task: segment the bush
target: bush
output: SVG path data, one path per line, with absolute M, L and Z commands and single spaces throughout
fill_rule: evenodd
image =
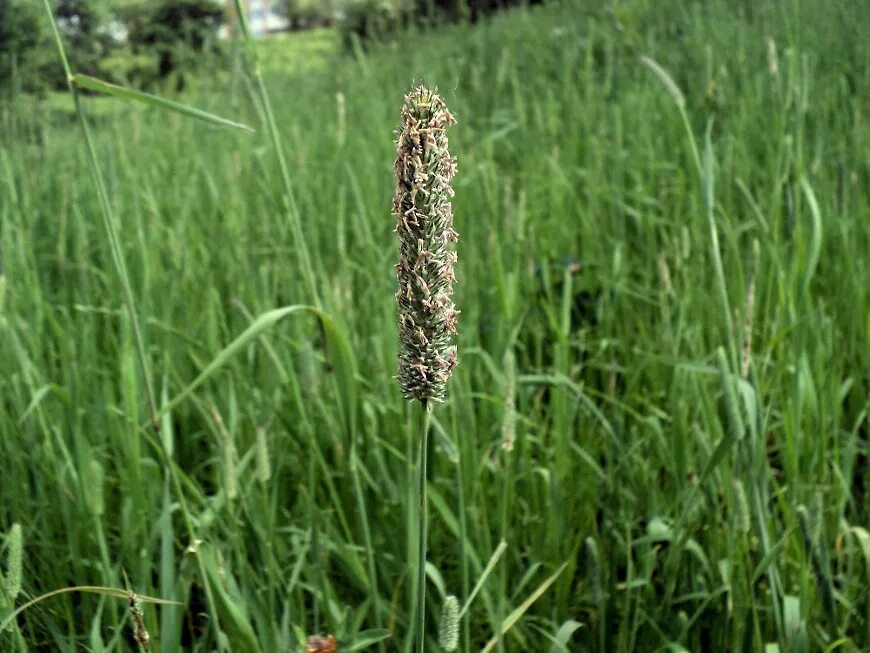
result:
M 159 80 L 157 56 L 150 52 L 141 52 L 135 53 L 128 50 L 114 52 L 98 61 L 97 71 L 100 78 L 113 83 L 140 88 L 144 88 L 152 85 Z
M 155 6 L 150 2 L 144 2 L 127 9 L 123 14 L 129 31 L 129 44 L 135 54 L 153 53 L 157 60 L 157 75 L 163 79 L 174 73 L 179 73 L 179 85 L 183 85 L 183 72 L 198 66 L 202 60 L 202 54 L 216 54 L 220 52 L 217 41 L 217 33 L 224 19 L 224 8 L 214 0 L 161 0 Z
M 466 16 L 475 21 L 487 14 L 503 9 L 524 4 L 532 5 L 537 4 L 541 4 L 544 0 L 433 0 L 433 2 L 439 10 L 455 17 Z M 426 2 L 429 0 L 420 0 Z
M 50 30 L 50 24 L 40 3 L 33 0 L 0 0 L 0 87 L 39 93 L 52 89 L 66 89 L 67 82 Z M 109 30 L 104 29 L 109 14 L 99 8 L 103 5 L 89 0 L 54 0 L 54 13 L 59 31 L 65 43 L 68 60 L 73 71 L 95 74 L 99 71 L 99 62 L 117 46 Z
M 91 0 L 55 0 L 55 16 L 59 30 L 65 40 L 67 56 L 73 71 L 91 74 L 96 73 L 100 59 L 108 54 L 117 45 L 109 34 L 100 27 L 106 23 L 108 16 L 107 11 L 99 9 L 102 5 Z M 61 77 L 56 86 L 63 87 L 66 83 Z
M 0 87 L 26 91 L 45 90 L 46 85 L 40 69 L 45 62 L 45 57 L 39 57 L 39 50 L 49 46 L 49 37 L 40 5 L 26 0 L 0 0 Z
M 287 0 L 286 9 L 287 15 L 291 25 L 291 29 L 296 30 L 330 25 L 333 20 L 335 11 L 332 0 Z
M 467 19 L 475 21 L 487 14 L 503 9 L 523 4 L 541 4 L 544 0 L 416 0 L 416 8 L 420 16 L 432 18 L 438 20 L 446 18 L 450 20 Z
M 360 40 L 381 39 L 385 38 L 407 24 L 414 13 L 413 0 L 353 0 L 345 5 L 341 25 L 342 38 L 345 46 L 350 46 L 356 38 Z
M 341 25 L 344 43 L 349 44 L 356 38 L 364 40 L 384 38 L 412 21 L 422 25 L 433 24 L 445 21 L 470 20 L 475 21 L 487 14 L 501 9 L 523 4 L 541 4 L 544 0 L 351 0 L 344 5 L 343 18 Z

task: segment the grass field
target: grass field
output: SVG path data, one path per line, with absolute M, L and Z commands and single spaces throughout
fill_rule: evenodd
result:
M 436 86 L 459 122 L 450 132 L 451 153 L 458 158 L 454 205 L 458 242 L 459 365 L 434 419 L 429 460 L 428 650 L 433 651 L 445 594 L 466 600 L 483 580 L 460 625 L 460 652 L 870 651 L 870 269 L 870 90 L 869 3 L 765 2 L 565 2 L 413 35 L 345 57 L 323 32 L 298 66 L 268 46 L 262 65 L 290 178 L 287 193 L 255 81 L 239 60 L 219 79 L 192 85 L 178 100 L 255 127 L 256 133 L 227 130 L 118 99 L 83 97 L 148 359 L 144 375 L 76 114 L 24 100 L 0 107 L 0 569 L 0 624 L 31 597 L 70 586 L 108 586 L 181 603 L 142 606 L 154 651 L 300 652 L 306 635 L 333 633 L 348 651 L 387 628 L 393 635 L 365 650 L 411 650 L 417 525 L 414 459 L 421 411 L 403 400 L 397 387 L 393 143 L 403 95 L 417 80 Z M 0 632 L 1 651 L 134 651 L 126 600 L 73 591 L 38 602 Z M 236 348 L 234 339 L 293 305 L 316 306 L 291 312 Z M 150 428 L 146 378 L 164 410 L 157 435 Z

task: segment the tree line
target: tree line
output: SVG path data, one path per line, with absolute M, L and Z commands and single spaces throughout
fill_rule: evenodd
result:
M 219 30 L 234 19 L 227 0 L 52 0 L 58 27 L 67 43 L 73 69 L 114 82 L 149 87 L 176 74 L 180 85 L 184 71 L 208 65 L 219 65 L 224 50 L 218 37 Z M 447 21 L 478 20 L 487 13 L 522 2 L 536 3 L 542 0 L 279 0 L 273 4 L 284 16 L 290 30 L 335 25 L 341 30 L 345 45 L 357 40 L 382 39 L 411 24 L 429 25 Z M 0 88 L 5 96 L 18 92 L 41 93 L 65 88 L 66 82 L 57 61 L 51 33 L 42 2 L 34 0 L 0 0 Z

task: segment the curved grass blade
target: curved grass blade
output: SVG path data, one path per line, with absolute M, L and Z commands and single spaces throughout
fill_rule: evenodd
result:
M 347 337 L 332 318 L 324 312 L 312 306 L 304 305 L 294 305 L 271 310 L 258 316 L 248 328 L 215 356 L 200 374 L 176 396 L 162 406 L 154 418 L 158 418 L 172 410 L 190 396 L 193 392 L 250 343 L 283 318 L 295 313 L 302 312 L 313 314 L 319 320 L 330 351 L 330 360 L 336 376 L 339 397 L 347 424 L 352 429 L 355 423 L 354 414 L 356 404 L 355 397 L 355 363 Z
M 252 127 L 223 118 L 214 114 L 151 94 L 109 83 L 87 75 L 76 74 L 71 77 L 71 83 L 78 88 L 102 93 L 120 98 L 139 102 L 165 110 L 171 111 L 209 123 L 217 126 L 255 132 Z
M 22 605 L 10 614 L 0 625 L 1 634 L 19 615 L 32 606 L 45 600 L 62 594 L 73 593 L 77 592 L 99 594 L 121 599 L 128 600 L 130 595 L 129 591 L 111 587 L 97 586 L 74 586 L 51 591 L 35 598 Z M 183 605 L 179 602 L 136 594 L 137 599 L 144 603 L 150 603 L 162 605 Z
M 805 266 L 805 271 L 801 289 L 802 293 L 806 294 L 819 261 L 822 245 L 822 224 L 821 213 L 813 190 L 806 178 L 802 176 L 800 179 L 800 184 L 805 196 L 810 210 L 811 224 L 811 229 L 810 248 L 807 260 Z
M 865 567 L 868 579 L 868 586 L 870 586 L 870 531 L 864 528 L 857 526 L 847 528 L 846 535 L 853 535 L 857 540 L 862 551 L 865 563 Z
M 570 618 L 562 624 L 555 635 L 551 638 L 552 644 L 548 653 L 561 653 L 570 651 L 567 647 L 575 631 L 583 627 L 583 624 Z
M 348 652 L 361 650 L 371 645 L 382 641 L 392 636 L 392 633 L 386 629 L 372 629 L 361 632 L 352 639 L 342 644 L 339 650 Z
M 663 67 L 650 57 L 645 56 L 641 56 L 640 61 L 650 69 L 656 76 L 662 84 L 676 105 L 681 108 L 685 106 L 685 98 L 679 87 L 667 71 Z

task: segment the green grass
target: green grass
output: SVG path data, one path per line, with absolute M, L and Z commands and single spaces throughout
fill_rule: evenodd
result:
M 31 597 L 73 585 L 114 587 L 181 602 L 182 606 L 143 606 L 156 651 L 295 651 L 304 634 L 333 633 L 342 641 L 380 625 L 393 631 L 384 650 L 410 651 L 414 586 L 417 411 L 402 401 L 394 378 L 396 355 L 392 146 L 404 92 L 417 80 L 436 86 L 459 122 L 450 132 L 451 150 L 459 159 L 454 206 L 459 242 L 460 363 L 431 431 L 428 623 L 432 651 L 444 593 L 465 601 L 488 570 L 460 628 L 460 651 L 480 651 L 505 624 L 502 651 L 867 651 L 870 640 L 870 507 L 868 500 L 870 149 L 866 2 L 684 3 L 630 1 L 560 4 L 502 15 L 488 22 L 407 35 L 349 58 L 315 43 L 317 65 L 285 61 L 269 41 L 260 56 L 292 184 L 286 194 L 254 86 L 238 64 L 222 80 L 194 85 L 179 101 L 258 128 L 256 135 L 230 131 L 120 100 L 84 97 L 140 320 L 159 405 L 170 405 L 246 328 L 270 324 L 161 417 L 160 435 L 150 433 L 143 380 L 80 131 L 69 113 L 23 100 L 0 108 L 0 435 L 0 573 L 7 580 L 14 522 L 22 525 L 21 591 L 0 581 L 0 621 Z M 0 638 L 2 651 L 134 650 L 126 604 L 108 596 L 66 593 L 28 608 Z M 198 542 L 192 543 L 157 437 L 171 456 Z M 640 56 L 657 61 L 685 98 L 685 122 L 668 88 Z M 749 374 L 742 376 L 748 287 L 754 288 Z M 293 218 L 300 218 L 312 269 L 302 270 Z M 278 320 L 273 308 L 317 304 L 328 320 L 302 309 Z M 516 420 L 512 452 L 502 450 L 503 422 Z M 776 46 L 777 69 L 771 72 L 768 39 Z M 504 554 L 486 567 L 504 537 Z
M 287 32 L 273 35 L 268 38 L 258 40 L 257 45 L 264 67 L 277 72 L 308 73 L 316 71 L 321 72 L 337 59 L 340 48 L 339 34 L 335 28 L 315 28 L 315 29 L 297 32 Z

